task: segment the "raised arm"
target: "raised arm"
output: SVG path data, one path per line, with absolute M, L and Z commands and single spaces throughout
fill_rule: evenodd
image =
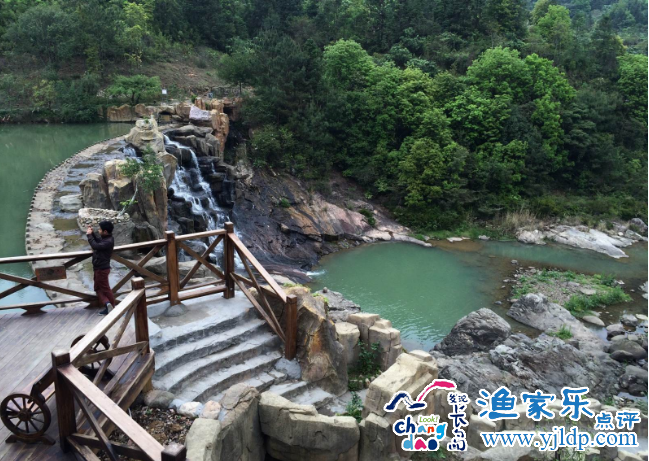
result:
M 89 243 L 93 250 L 100 250 L 109 249 L 111 246 L 111 242 L 103 240 L 104 239 L 98 238 L 97 238 L 94 232 L 92 232 L 87 234 L 88 239 Z

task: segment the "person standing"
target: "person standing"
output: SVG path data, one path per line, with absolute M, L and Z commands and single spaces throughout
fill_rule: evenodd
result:
M 112 253 L 114 246 L 114 240 L 112 234 L 114 227 L 110 221 L 103 221 L 99 223 L 100 232 L 98 237 L 94 232 L 92 226 L 88 226 L 87 231 L 87 236 L 89 243 L 93 250 L 92 262 L 94 273 L 94 289 L 100 301 L 104 308 L 98 315 L 107 315 L 109 310 L 109 305 L 115 307 L 115 298 L 109 284 L 110 262 Z

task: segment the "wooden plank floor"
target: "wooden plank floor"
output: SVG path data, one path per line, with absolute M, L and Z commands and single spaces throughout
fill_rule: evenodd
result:
M 77 337 L 86 333 L 103 318 L 98 315 L 99 309 L 67 308 L 49 309 L 44 314 L 22 315 L 18 313 L 0 315 L 0 401 L 12 392 L 22 392 L 51 365 L 51 352 L 56 349 L 69 349 L 72 341 Z M 71 454 L 64 454 L 59 448 L 54 397 L 48 403 L 52 416 L 52 423 L 47 433 L 58 442 L 54 445 L 14 443 L 8 444 L 4 442 L 10 433 L 0 421 L 0 460 L 5 461 L 19 460 L 24 461 L 70 460 L 77 459 Z M 128 327 L 119 345 L 131 344 L 134 339 L 134 328 Z M 115 359 L 109 368 L 116 369 L 122 361 Z

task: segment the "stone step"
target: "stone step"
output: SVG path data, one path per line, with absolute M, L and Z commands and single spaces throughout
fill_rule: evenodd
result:
M 296 396 L 307 390 L 308 383 L 304 381 L 286 382 L 278 384 L 271 386 L 268 390 L 289 400 L 292 400 Z
M 204 402 L 208 400 L 210 396 L 217 395 L 233 385 L 259 375 L 267 371 L 273 367 L 276 361 L 280 359 L 283 355 L 278 351 L 274 351 L 261 354 L 257 353 L 256 356 L 242 363 L 239 363 L 228 368 L 218 370 L 184 387 L 182 391 L 176 395 L 176 398 L 185 401 L 197 401 Z
M 236 384 L 243 384 L 254 387 L 261 393 L 267 390 L 272 386 L 284 381 L 287 377 L 283 373 L 271 370 L 268 372 L 264 372 L 245 380 L 241 381 Z M 222 392 L 208 399 L 218 402 L 220 402 L 226 392 Z
M 182 389 L 191 386 L 193 381 L 200 380 L 205 377 L 246 361 L 268 352 L 275 352 L 279 353 L 281 341 L 274 333 L 263 333 L 255 335 L 240 343 L 205 357 L 189 361 L 161 376 L 154 377 L 154 387 L 174 393 L 178 392 Z M 213 391 L 212 395 L 218 393 Z
M 182 344 L 170 349 L 164 350 L 156 354 L 156 368 L 155 377 L 161 377 L 191 360 L 195 360 L 221 351 L 227 348 L 245 341 L 254 335 L 259 333 L 268 332 L 269 328 L 263 319 L 254 319 L 238 325 L 231 329 L 214 335 L 204 337 L 200 339 Z
M 160 337 L 151 339 L 151 346 L 157 354 L 171 349 L 183 344 L 193 342 L 229 331 L 238 326 L 257 319 L 258 318 L 251 309 L 238 310 L 219 309 L 218 315 L 208 317 L 182 325 L 163 328 Z
M 312 405 L 319 409 L 327 405 L 333 401 L 335 396 L 319 388 L 315 387 L 313 388 L 308 388 L 303 392 L 295 396 L 291 401 L 298 404 L 305 405 Z
M 268 391 L 279 395 L 295 403 L 303 405 L 312 405 L 319 409 L 331 403 L 335 398 L 335 396 L 315 386 L 311 386 L 307 383 L 302 381 L 283 383 L 271 386 Z

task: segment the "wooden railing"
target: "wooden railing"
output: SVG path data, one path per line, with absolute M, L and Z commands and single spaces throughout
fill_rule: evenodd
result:
M 144 277 L 147 281 L 145 288 L 147 305 L 168 301 L 175 306 L 185 300 L 223 292 L 225 299 L 233 298 L 236 285 L 246 295 L 258 312 L 285 344 L 285 354 L 288 359 L 293 359 L 296 351 L 297 303 L 295 297 L 288 296 L 245 246 L 235 234 L 233 224 L 228 222 L 223 229 L 177 236 L 171 231 L 165 233 L 165 239 L 156 240 L 115 247 L 111 258 L 128 270 L 112 288 L 116 298 L 128 296 L 125 285 L 135 277 Z M 31 263 L 36 266 L 35 276 L 30 279 L 0 272 L 0 278 L 17 284 L 0 293 L 0 300 L 29 286 L 40 288 L 57 294 L 57 298 L 47 301 L 0 306 L 0 310 L 23 309 L 27 314 L 42 313 L 42 308 L 51 305 L 96 305 L 97 299 L 94 293 L 59 286 L 50 282 L 67 278 L 67 271 L 91 257 L 93 251 L 62 253 L 6 258 L 0 258 L 0 265 L 14 263 Z M 166 259 L 166 275 L 157 274 L 144 267 L 153 257 L 164 252 Z M 179 250 L 195 260 L 194 266 L 181 278 L 178 258 Z M 208 260 L 219 244 L 223 244 L 223 266 L 219 267 Z M 191 283 L 201 266 L 205 267 L 212 277 L 208 282 Z M 281 325 L 267 296 L 282 304 L 283 321 Z M 198 240 L 208 245 L 201 254 L 187 243 L 191 240 Z M 247 276 L 236 273 L 235 254 L 239 256 Z M 125 256 L 146 249 L 147 253 L 136 261 Z M 256 290 L 256 295 L 250 291 L 251 287 Z

